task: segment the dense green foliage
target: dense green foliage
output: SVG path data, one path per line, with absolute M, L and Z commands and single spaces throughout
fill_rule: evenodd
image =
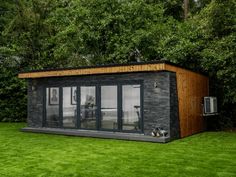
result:
M 236 116 L 234 112 L 236 100 L 236 62 L 235 57 L 236 35 L 236 4 L 235 0 L 190 0 L 189 18 L 184 22 L 183 17 L 183 0 L 173 0 L 169 1 L 159 0 L 92 0 L 88 1 L 82 0 L 39 0 L 5 1 L 1 0 L 0 28 L 1 32 L 0 45 L 1 77 L 9 76 L 9 80 L 1 81 L 0 95 L 8 95 L 9 100 L 22 100 L 22 108 L 25 103 L 24 93 L 26 93 L 24 84 L 15 78 L 18 71 L 23 70 L 65 67 L 112 63 L 123 63 L 166 59 L 192 69 L 209 73 L 212 80 L 212 95 L 218 96 L 221 113 L 224 117 L 223 120 L 235 121 Z M 15 110 L 2 99 L 0 104 L 1 110 L 0 121 L 7 115 L 16 115 Z M 21 88 L 19 95 L 14 95 L 15 89 L 11 90 L 9 95 L 9 88 L 15 88 L 14 84 Z M 14 67 L 6 67 L 2 64 L 13 62 Z M 21 111 L 17 110 L 17 115 L 25 115 L 23 108 Z M 15 116 L 18 121 L 20 116 Z
M 30 177 L 34 176 L 49 177 L 67 177 L 122 177 L 126 176 L 133 177 L 148 177 L 153 176 L 164 177 L 168 176 L 173 177 L 179 176 L 184 177 L 232 177 L 236 176 L 236 145 L 236 134 L 228 132 L 208 132 L 196 135 L 190 137 L 165 144 L 115 140 L 110 140 L 91 138 L 71 137 L 59 135 L 36 134 L 19 132 L 19 128 L 25 126 L 24 124 L 0 123 L 0 164 L 0 176 L 5 176 Z
M 26 103 L 27 105 L 26 96 L 26 85 L 24 81 L 23 80 L 19 80 L 16 76 L 18 73 L 17 63 L 17 59 L 14 64 L 13 61 L 9 61 L 5 59 L 3 64 L 1 62 L 0 69 L 0 81 L 1 79 L 0 86 L 0 121 L 25 121 L 26 117 L 26 112 L 27 108 Z
M 26 103 L 27 105 L 26 96 L 26 83 L 22 80 L 20 80 L 16 77 L 20 68 L 21 64 L 21 59 L 16 51 L 17 46 L 13 43 L 11 43 L 11 39 L 7 36 L 3 34 L 7 27 L 9 23 L 13 23 L 12 20 L 17 13 L 15 7 L 16 9 L 16 5 L 12 0 L 6 1 L 0 1 L 0 32 L 2 32 L 0 40 L 0 121 L 25 121 L 26 117 L 26 108 L 27 110 Z

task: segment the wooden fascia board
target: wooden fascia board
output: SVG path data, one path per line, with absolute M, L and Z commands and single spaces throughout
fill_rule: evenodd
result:
M 91 68 L 75 69 L 63 70 L 43 71 L 36 72 L 20 73 L 18 74 L 18 78 L 37 78 L 54 77 L 73 76 L 82 75 L 86 75 L 105 74 L 123 73 L 140 72 L 160 71 L 166 70 L 165 69 L 165 63 L 160 63 L 156 64 L 151 64 L 135 65 L 121 66 L 101 67 Z

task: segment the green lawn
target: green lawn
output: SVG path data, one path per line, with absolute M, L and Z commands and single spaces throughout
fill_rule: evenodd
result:
M 0 123 L 0 176 L 9 176 L 16 177 L 27 176 L 31 177 L 38 176 L 43 176 L 47 177 L 52 176 L 64 177 L 62 176 L 95 177 L 141 177 L 145 176 L 150 177 L 170 176 L 191 177 L 197 176 L 202 177 L 209 176 L 207 177 L 221 176 L 227 177 L 236 176 L 236 133 L 220 132 L 209 132 L 200 134 L 166 144 L 162 144 L 141 142 L 114 140 L 62 136 L 41 134 L 27 133 L 20 132 L 19 130 L 25 124 L 18 124 Z

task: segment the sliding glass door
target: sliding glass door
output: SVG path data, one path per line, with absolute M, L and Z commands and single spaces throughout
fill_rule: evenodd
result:
M 97 118 L 96 114 L 97 110 L 96 99 L 96 87 L 94 86 L 81 86 L 80 89 L 80 128 L 87 129 L 97 129 Z
M 63 114 L 63 127 L 66 128 L 75 128 L 76 126 L 77 107 L 77 88 L 75 87 L 63 87 L 63 104 L 62 108 Z
M 123 85 L 122 88 L 122 130 L 127 130 L 140 131 L 141 112 L 140 111 L 141 104 L 140 103 L 140 85 Z
M 100 116 L 101 124 L 101 129 L 110 129 L 117 130 L 118 128 L 118 122 L 117 111 L 118 107 L 117 94 L 117 86 L 112 85 L 110 86 L 101 86 L 101 118 Z
M 107 85 L 100 84 L 85 86 L 87 85 L 58 87 L 50 87 L 46 88 L 45 99 L 45 104 L 44 125 L 47 127 L 76 128 L 83 129 L 116 131 L 133 132 L 142 132 L 142 88 L 142 84 L 136 84 L 117 83 L 119 84 Z
M 45 118 L 45 126 L 50 127 L 60 127 L 60 123 L 59 108 L 59 87 L 49 87 L 51 88 L 46 88 L 46 101 L 45 99 L 46 104 L 45 106 L 46 108 L 45 113 L 46 111 Z

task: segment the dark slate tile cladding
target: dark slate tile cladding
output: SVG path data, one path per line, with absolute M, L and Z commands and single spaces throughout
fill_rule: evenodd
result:
M 28 110 L 27 123 L 29 127 L 42 127 L 43 117 L 43 91 L 44 87 L 38 79 L 29 79 L 28 82 Z M 32 89 L 33 86 L 36 89 Z
M 178 103 L 177 87 L 176 74 L 174 73 L 170 73 L 170 105 L 171 105 L 170 110 L 170 135 L 171 139 L 176 139 L 180 138 L 180 128 L 179 119 L 178 114 L 179 116 Z
M 162 127 L 167 130 L 172 139 L 178 138 L 179 136 L 178 106 L 178 102 L 176 84 L 176 77 L 175 73 L 164 71 L 166 72 L 154 72 L 132 73 L 119 74 L 99 75 L 75 76 L 63 77 L 47 78 L 33 79 L 29 79 L 28 90 L 28 127 L 43 127 L 43 103 L 44 87 L 57 86 L 64 86 L 77 85 L 83 83 L 94 83 L 109 82 L 111 81 L 115 83 L 125 81 L 142 81 L 144 90 L 143 109 L 144 135 L 151 135 L 152 129 L 156 126 Z M 32 91 L 32 85 L 35 88 Z

